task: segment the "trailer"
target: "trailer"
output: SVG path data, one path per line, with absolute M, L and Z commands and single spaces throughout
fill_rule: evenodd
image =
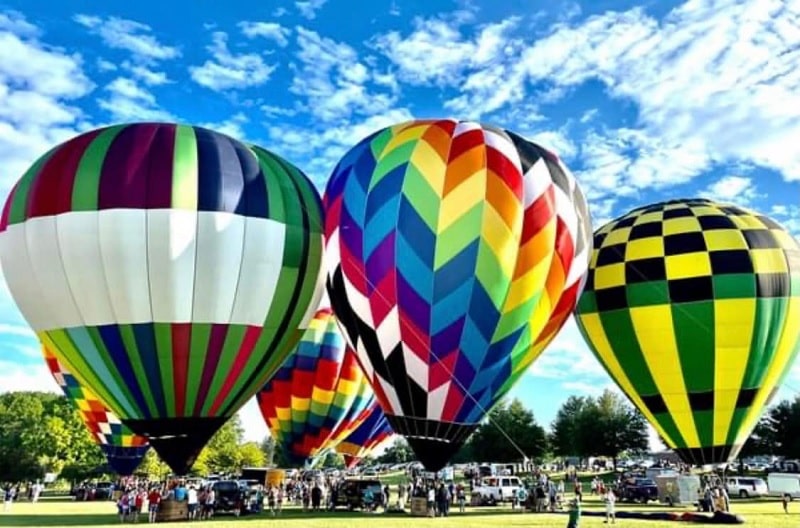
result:
M 699 476 L 695 475 L 687 475 L 675 473 L 657 475 L 655 479 L 658 489 L 658 494 L 659 502 L 667 504 L 670 506 L 683 505 L 693 505 L 698 503 L 700 498 L 701 481 Z

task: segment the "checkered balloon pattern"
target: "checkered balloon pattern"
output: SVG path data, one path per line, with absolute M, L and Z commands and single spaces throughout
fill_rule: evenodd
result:
M 135 434 L 126 426 L 87 388 L 81 385 L 74 376 L 66 370 L 51 351 L 43 347 L 43 353 L 48 368 L 64 394 L 79 412 L 83 422 L 105 455 L 110 467 L 120 475 L 131 475 L 139 464 L 149 448 L 147 438 Z
M 298 345 L 274 376 L 256 396 L 262 414 L 269 427 L 273 437 L 282 447 L 293 463 L 309 463 L 328 446 L 333 435 L 349 416 L 360 415 L 368 399 L 369 385 L 353 353 L 348 351 L 331 310 L 325 307 L 315 314 Z
M 795 358 L 800 330 L 800 247 L 795 239 L 772 219 L 745 209 L 703 199 L 671 201 L 638 208 L 602 227 L 596 233 L 586 287 L 578 305 L 577 320 L 584 337 L 615 382 L 685 462 L 697 465 L 723 463 L 734 460 Z
M 573 177 L 553 153 L 511 132 L 478 123 L 449 120 L 417 120 L 382 129 L 358 143 L 337 165 L 326 187 L 326 253 L 329 297 L 349 343 L 355 351 L 393 430 L 406 437 L 422 463 L 431 471 L 439 470 L 462 444 L 491 407 L 503 397 L 560 329 L 572 310 L 583 285 L 591 247 L 591 228 L 586 203 Z

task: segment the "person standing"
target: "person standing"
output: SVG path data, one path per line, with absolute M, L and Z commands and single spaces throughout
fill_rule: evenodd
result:
M 603 522 L 614 524 L 615 522 L 615 506 L 616 498 L 613 491 L 610 487 L 606 492 L 604 497 L 606 512 L 606 520 Z
M 157 515 L 159 507 L 161 500 L 161 494 L 157 488 L 153 487 L 150 491 L 148 498 L 149 523 L 155 523 L 157 520 Z
M 189 488 L 187 492 L 187 503 L 188 517 L 190 521 L 196 519 L 199 500 L 198 495 L 196 488 L 192 484 Z
M 581 505 L 579 500 L 574 499 L 570 501 L 570 505 L 568 521 L 567 528 L 579 528 L 580 524 L 581 512 Z

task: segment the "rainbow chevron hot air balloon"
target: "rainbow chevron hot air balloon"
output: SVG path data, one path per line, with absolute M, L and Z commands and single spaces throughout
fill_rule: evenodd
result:
M 108 464 L 114 471 L 123 476 L 130 476 L 140 464 L 149 447 L 147 439 L 134 433 L 127 427 L 88 389 L 82 386 L 61 364 L 52 352 L 43 346 L 43 352 L 46 363 L 54 379 L 65 395 L 79 412 L 82 420 L 95 442 L 101 449 L 106 457 Z
M 745 209 L 700 198 L 665 202 L 637 208 L 601 227 L 595 235 L 594 248 L 586 289 L 579 302 L 577 321 L 586 341 L 617 384 L 686 463 L 699 465 L 727 463 L 736 457 L 797 355 L 800 332 L 800 244 L 785 230 L 769 218 Z
M 555 155 L 509 131 L 475 123 L 450 120 L 419 120 L 384 128 L 363 140 L 342 158 L 328 183 L 325 196 L 328 291 L 334 311 L 369 380 L 393 430 L 406 437 L 422 463 L 432 472 L 442 468 L 490 409 L 508 391 L 566 321 L 582 287 L 590 249 L 591 228 L 586 203 L 574 179 Z
M 282 445 L 291 461 L 298 464 L 310 461 L 328 446 L 334 434 L 351 414 L 362 414 L 356 411 L 366 403 L 363 396 L 369 389 L 369 385 L 353 353 L 348 351 L 331 310 L 325 307 L 316 313 L 297 347 L 275 375 L 257 395 L 259 406 L 275 441 Z
M 37 160 L 13 188 L 0 218 L 0 258 L 9 289 L 24 316 L 42 341 L 66 367 L 132 430 L 149 438 L 150 443 L 176 473 L 185 473 L 209 437 L 267 381 L 287 357 L 311 319 L 322 292 L 322 202 L 311 181 L 294 166 L 272 153 L 200 127 L 161 123 L 136 123 L 89 131 L 57 146 Z
M 372 451 L 391 438 L 393 432 L 386 417 L 376 400 L 368 410 L 366 418 L 341 441 L 335 447 L 335 451 L 343 456 L 348 469 L 354 467 L 360 460 L 369 455 Z

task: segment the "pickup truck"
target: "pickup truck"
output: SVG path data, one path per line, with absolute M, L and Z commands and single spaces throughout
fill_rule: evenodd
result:
M 523 485 L 519 478 L 515 476 L 500 476 L 496 477 L 489 477 L 482 479 L 481 484 L 473 489 L 472 494 L 480 496 L 483 503 L 488 504 L 495 504 L 499 502 L 511 501 L 519 489 Z
M 638 502 L 645 503 L 652 501 L 659 501 L 658 487 L 655 481 L 649 478 L 632 478 L 624 481 L 617 491 L 617 495 L 620 501 Z

